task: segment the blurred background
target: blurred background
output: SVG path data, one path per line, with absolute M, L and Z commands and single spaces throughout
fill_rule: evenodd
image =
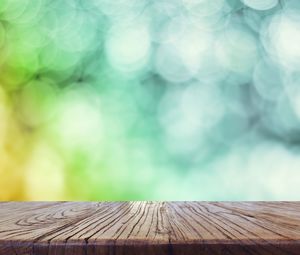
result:
M 300 0 L 57 0 L 0 0 L 0 200 L 300 200 Z

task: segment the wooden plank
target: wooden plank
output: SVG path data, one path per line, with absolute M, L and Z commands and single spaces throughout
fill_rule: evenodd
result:
M 300 254 L 300 202 L 294 202 L 1 202 L 0 207 L 0 255 L 121 255 L 148 255 L 152 254 L 167 255 L 207 255 L 222 254 L 241 255 L 246 254 L 271 255 L 293 255 Z
M 277 203 L 275 208 L 270 203 L 220 203 L 179 202 L 175 203 L 168 203 L 168 217 L 172 226 L 171 237 L 171 242 L 173 249 L 173 254 L 205 254 L 230 254 L 234 255 L 245 254 L 278 254 L 287 255 L 300 254 L 299 250 L 300 230 L 300 211 L 299 204 L 295 203 Z

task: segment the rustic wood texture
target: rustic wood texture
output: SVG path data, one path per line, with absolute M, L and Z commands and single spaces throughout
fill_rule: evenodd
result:
M 127 255 L 212 255 L 217 254 L 246 255 L 295 255 L 300 254 L 300 203 L 294 202 L 0 202 L 0 255 Z

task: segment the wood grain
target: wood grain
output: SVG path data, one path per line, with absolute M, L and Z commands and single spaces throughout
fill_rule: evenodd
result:
M 300 254 L 300 202 L 294 202 L 0 202 L 0 255 L 128 255 L 148 255 L 152 254 L 163 255 L 212 255 L 216 254 L 241 255 L 250 255 L 254 254 L 263 255 L 295 255 Z

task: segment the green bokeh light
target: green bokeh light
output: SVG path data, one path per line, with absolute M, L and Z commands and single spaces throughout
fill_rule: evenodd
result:
M 1 0 L 0 8 L 0 200 L 33 200 L 135 200 L 139 199 L 172 200 L 233 200 L 300 199 L 296 188 L 300 186 L 299 136 L 300 132 L 300 5 L 298 0 L 176 0 L 172 1 L 132 0 Z

